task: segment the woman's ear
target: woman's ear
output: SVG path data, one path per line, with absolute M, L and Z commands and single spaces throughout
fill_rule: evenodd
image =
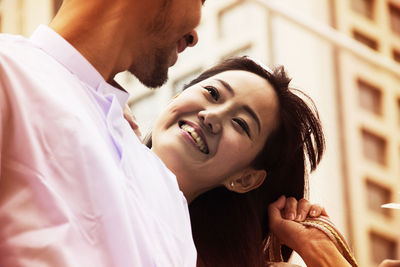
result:
M 228 180 L 225 185 L 229 190 L 239 193 L 246 193 L 261 186 L 262 184 L 266 178 L 267 174 L 265 170 L 258 170 L 251 168 L 247 168 L 242 174 L 239 178 Z

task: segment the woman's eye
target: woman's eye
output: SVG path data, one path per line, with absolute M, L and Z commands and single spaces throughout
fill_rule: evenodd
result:
M 212 98 L 216 101 L 218 101 L 220 97 L 219 91 L 214 87 L 212 86 L 205 86 L 204 89 L 206 89 Z
M 243 119 L 239 118 L 234 118 L 233 121 L 237 123 L 246 133 L 250 138 L 250 130 L 248 125 Z

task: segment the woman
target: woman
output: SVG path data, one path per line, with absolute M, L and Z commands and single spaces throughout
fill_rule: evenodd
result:
M 290 80 L 282 67 L 270 72 L 248 57 L 240 57 L 226 60 L 203 73 L 184 87 L 184 91 L 170 103 L 157 120 L 149 145 L 176 176 L 180 188 L 188 201 L 191 218 L 193 236 L 198 252 L 198 266 L 264 266 L 267 257 L 265 247 L 270 232 L 268 212 L 268 206 L 282 195 L 292 197 L 287 200 L 282 198 L 274 203 L 275 210 L 286 212 L 286 219 L 303 221 L 311 207 L 307 201 L 300 202 L 297 208 L 297 200 L 303 199 L 307 190 L 306 173 L 315 169 L 320 160 L 324 150 L 324 138 L 316 110 L 295 94 L 288 88 Z M 282 238 L 288 228 L 282 229 L 271 219 L 271 224 Z M 285 247 L 282 254 L 286 260 L 290 255 L 291 250 Z M 291 238 L 282 241 L 296 249 L 296 245 Z M 318 215 L 325 213 L 314 206 Z M 295 212 L 304 208 L 304 212 Z M 317 238 L 324 239 L 323 234 Z

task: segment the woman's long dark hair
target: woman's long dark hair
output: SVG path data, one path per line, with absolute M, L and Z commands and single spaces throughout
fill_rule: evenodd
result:
M 198 266 L 222 267 L 227 266 L 231 267 L 264 266 L 266 257 L 265 242 L 269 235 L 269 221 L 267 209 L 269 205 L 282 195 L 299 199 L 303 198 L 308 190 L 307 173 L 315 169 L 321 158 L 325 147 L 324 138 L 318 114 L 312 101 L 303 94 L 309 101 L 309 105 L 293 91 L 301 92 L 289 88 L 290 79 L 286 75 L 283 67 L 279 67 L 270 72 L 248 57 L 235 57 L 224 61 L 202 73 L 188 84 L 184 86 L 184 89 L 222 72 L 232 70 L 241 70 L 253 73 L 267 80 L 273 87 L 277 95 L 279 103 L 279 123 L 277 129 L 270 134 L 262 150 L 251 165 L 256 169 L 265 169 L 268 176 L 259 188 L 244 194 L 235 193 L 223 187 L 213 189 L 197 197 L 189 206 L 194 241 L 198 252 Z M 283 256 L 287 259 L 292 251 L 286 248 L 283 252 Z

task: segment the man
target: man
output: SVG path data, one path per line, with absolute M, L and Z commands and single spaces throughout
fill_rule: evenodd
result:
M 172 173 L 139 141 L 124 118 L 122 109 L 129 95 L 113 81 L 114 74 L 128 69 L 146 86 L 157 87 L 166 82 L 168 69 L 177 61 L 178 53 L 197 42 L 196 27 L 200 21 L 202 0 L 65 0 L 59 12 L 49 26 L 40 26 L 30 39 L 9 35 L 0 35 L 0 266 L 72 266 L 77 267 L 100 266 L 196 266 L 196 253 L 191 234 L 187 204 Z

